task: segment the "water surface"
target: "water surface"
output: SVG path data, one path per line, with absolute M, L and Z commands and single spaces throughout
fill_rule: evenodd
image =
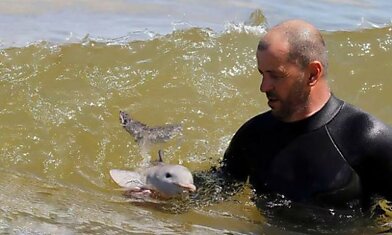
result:
M 147 3 L 140 1 L 37 1 L 33 4 L 29 1 L 0 1 L 0 44 L 0 167 L 0 232 L 22 234 L 65 234 L 90 233 L 121 234 L 125 233 L 196 234 L 220 234 L 224 233 L 245 234 L 295 234 L 267 221 L 251 200 L 252 192 L 248 189 L 228 201 L 188 209 L 185 213 L 172 214 L 153 207 L 139 206 L 127 202 L 110 179 L 108 173 L 111 168 L 131 169 L 146 164 L 138 146 L 119 124 L 118 110 L 128 111 L 133 117 L 150 125 L 181 123 L 184 129 L 182 138 L 151 147 L 149 153 L 153 159 L 160 148 L 164 149 L 167 162 L 180 163 L 195 171 L 205 170 L 217 165 L 234 133 L 244 121 L 268 108 L 264 95 L 259 92 L 260 79 L 256 68 L 255 49 L 259 38 L 264 34 L 266 25 L 288 18 L 299 16 L 312 22 L 322 29 L 329 49 L 330 63 L 329 81 L 335 95 L 373 114 L 388 124 L 392 124 L 392 86 L 390 76 L 392 69 L 391 51 L 392 41 L 388 1 L 318 1 L 308 5 L 306 1 L 281 1 L 276 3 L 249 1 L 155 1 Z M 356 235 L 360 231 L 374 232 L 377 228 L 368 225 L 352 227 L 348 231 Z M 331 17 L 319 15 L 320 10 Z

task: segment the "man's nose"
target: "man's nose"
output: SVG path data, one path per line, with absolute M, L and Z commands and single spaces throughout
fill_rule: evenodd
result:
M 260 86 L 260 91 L 264 93 L 265 93 L 272 90 L 273 86 L 270 79 L 269 79 L 265 77 L 264 77 L 260 80 L 262 80 Z

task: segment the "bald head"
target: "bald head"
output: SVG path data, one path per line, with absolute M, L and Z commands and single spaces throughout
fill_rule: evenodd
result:
M 265 50 L 271 47 L 280 46 L 284 50 L 287 55 L 287 60 L 304 68 L 312 61 L 320 61 L 324 68 L 324 74 L 328 65 L 326 48 L 325 43 L 319 30 L 312 25 L 302 20 L 289 20 L 281 23 L 268 30 L 267 34 L 261 39 L 258 46 L 258 50 Z

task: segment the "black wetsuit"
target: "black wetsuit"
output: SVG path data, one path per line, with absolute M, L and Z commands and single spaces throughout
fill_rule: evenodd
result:
M 323 108 L 311 117 L 294 123 L 287 123 L 277 120 L 269 111 L 254 117 L 244 124 L 237 132 L 225 153 L 222 170 L 238 180 L 245 181 L 249 176 L 249 181 L 259 194 L 267 193 L 277 193 L 297 202 L 313 203 L 324 206 L 341 207 L 352 201 L 363 201 L 373 194 L 378 194 L 391 199 L 392 195 L 392 128 L 366 113 L 332 96 Z

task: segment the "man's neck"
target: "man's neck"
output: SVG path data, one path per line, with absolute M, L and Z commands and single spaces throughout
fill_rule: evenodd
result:
M 280 121 L 287 122 L 294 122 L 302 120 L 312 116 L 313 115 L 323 108 L 326 103 L 327 103 L 331 96 L 331 93 L 329 89 L 326 89 L 322 92 L 316 93 L 312 93 L 318 95 L 311 95 L 309 98 L 307 103 L 303 105 L 303 108 L 297 109 L 297 112 L 293 113 L 291 116 L 286 119 Z

